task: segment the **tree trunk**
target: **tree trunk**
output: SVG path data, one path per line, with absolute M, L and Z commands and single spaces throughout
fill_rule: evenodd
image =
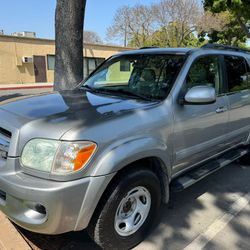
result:
M 65 90 L 74 89 L 83 79 L 83 38 L 84 16 L 85 12 L 86 0 L 57 0 L 57 4 L 55 18 L 56 42 L 55 72 L 55 80 L 54 90 Z
M 241 28 L 247 37 L 250 38 L 250 34 L 249 29 L 245 24 L 246 23 L 243 23 L 241 18 L 239 14 L 238 13 L 236 17 L 239 24 Z

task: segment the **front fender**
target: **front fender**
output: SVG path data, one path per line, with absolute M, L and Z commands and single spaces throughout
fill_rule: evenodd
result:
M 117 172 L 126 166 L 138 160 L 149 157 L 156 157 L 161 160 L 165 167 L 164 172 L 169 176 L 171 176 L 171 161 L 170 154 L 169 150 L 167 146 L 162 140 L 154 138 L 147 137 L 145 138 L 139 138 L 127 141 L 115 146 L 107 151 L 106 150 L 100 158 L 99 158 L 97 163 L 92 173 L 93 176 L 98 176 L 107 175 L 112 173 Z

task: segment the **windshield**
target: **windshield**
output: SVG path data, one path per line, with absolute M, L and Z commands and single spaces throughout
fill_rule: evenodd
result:
M 84 87 L 94 91 L 103 92 L 109 94 L 117 94 L 130 96 L 136 98 L 155 100 L 162 100 L 166 98 L 186 58 L 182 55 L 125 55 L 123 56 L 116 57 L 106 62 L 91 75 L 86 81 L 83 86 Z

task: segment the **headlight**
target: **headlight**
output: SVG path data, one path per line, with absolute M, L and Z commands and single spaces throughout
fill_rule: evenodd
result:
M 56 153 L 60 144 L 58 141 L 41 139 L 34 139 L 30 141 L 29 141 L 24 148 L 23 153 L 22 151 L 21 161 L 24 167 L 31 168 L 47 172 L 51 172 L 54 159 Z
M 33 139 L 27 143 L 23 150 L 21 158 L 21 162 L 24 167 L 35 169 L 40 171 L 49 172 L 56 174 L 66 174 L 75 172 L 80 170 L 84 168 L 91 158 L 96 150 L 97 146 L 94 142 L 61 142 L 53 140 L 39 139 Z
M 64 174 L 81 170 L 89 161 L 96 150 L 97 147 L 95 143 L 89 142 L 71 142 L 73 143 L 67 142 L 62 142 L 60 147 L 56 155 L 52 172 L 56 174 Z

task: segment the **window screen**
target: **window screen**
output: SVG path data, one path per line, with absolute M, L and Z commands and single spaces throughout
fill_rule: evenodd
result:
M 55 68 L 55 55 L 47 55 L 47 60 L 48 70 L 54 70 Z

